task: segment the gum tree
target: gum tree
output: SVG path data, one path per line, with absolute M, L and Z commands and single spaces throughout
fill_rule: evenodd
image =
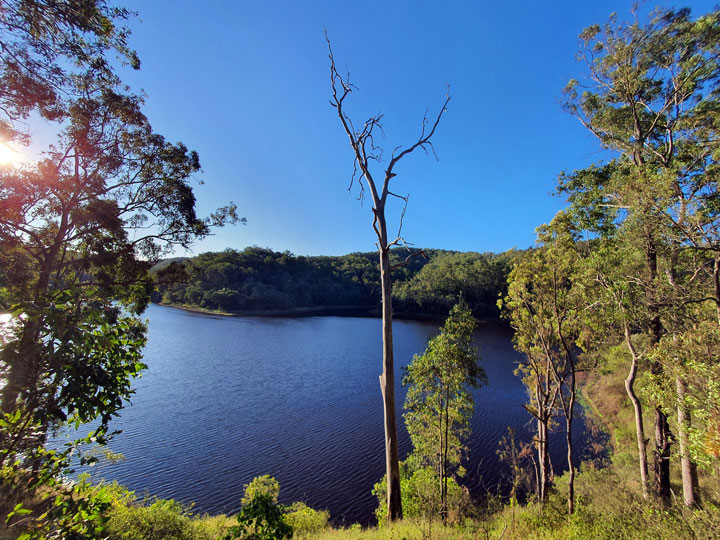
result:
M 448 480 L 459 468 L 466 449 L 463 440 L 469 436 L 470 422 L 474 409 L 471 391 L 487 381 L 485 372 L 478 364 L 478 352 L 472 341 L 476 323 L 467 304 L 461 303 L 453 307 L 439 335 L 430 339 L 424 354 L 415 356 L 402 382 L 409 387 L 405 403 L 405 421 L 413 446 L 412 457 L 413 463 L 421 467 L 431 467 L 439 480 L 441 518 L 446 522 L 448 510 Z
M 569 474 L 568 513 L 574 513 L 574 450 L 572 438 L 574 413 L 576 400 L 576 375 L 579 370 L 579 354 L 585 346 L 583 328 L 592 323 L 587 314 L 584 282 L 581 277 L 582 261 L 580 250 L 566 215 L 560 212 L 550 224 L 539 228 L 538 247 L 517 261 L 509 277 L 508 293 L 504 301 L 505 313 L 515 331 L 514 346 L 527 357 L 519 368 L 530 395 L 530 403 L 526 408 L 537 419 L 538 431 L 537 445 L 540 468 L 540 481 L 539 492 L 543 501 L 549 485 L 549 459 L 547 453 L 547 431 L 553 408 L 558 406 L 565 420 L 567 463 Z
M 642 493 L 644 498 L 649 496 L 647 449 L 642 402 L 637 394 L 635 386 L 640 369 L 649 363 L 645 349 L 638 340 L 642 336 L 634 335 L 633 329 L 646 327 L 648 314 L 643 308 L 643 293 L 641 282 L 636 277 L 642 274 L 644 259 L 642 253 L 633 247 L 633 242 L 605 238 L 595 242 L 587 260 L 585 270 L 594 300 L 592 308 L 599 320 L 603 321 L 603 325 L 598 325 L 596 341 L 618 339 L 623 341 L 630 356 L 630 363 L 624 385 L 633 408 L 638 454 L 639 473 Z
M 397 434 L 397 424 L 394 385 L 394 368 L 392 322 L 392 285 L 390 255 L 391 247 L 405 243 L 401 236 L 402 222 L 408 198 L 391 191 L 391 182 L 396 175 L 395 168 L 401 160 L 419 149 L 434 152 L 431 141 L 450 100 L 448 95 L 434 121 L 430 122 L 426 115 L 423 119 L 419 137 L 414 143 L 404 148 L 400 146 L 394 149 L 384 170 L 375 176 L 373 162 L 382 168 L 382 151 L 375 143 L 377 132 L 382 130 L 382 114 L 373 115 L 363 123 L 361 128 L 357 128 L 345 110 L 345 101 L 355 88 L 350 82 L 349 75 L 342 76 L 337 70 L 329 39 L 330 76 L 332 93 L 330 101 L 335 110 L 352 149 L 354 158 L 354 172 L 350 186 L 352 186 L 358 172 L 362 199 L 367 189 L 372 203 L 372 226 L 376 235 L 380 262 L 382 309 L 383 371 L 379 378 L 383 398 L 385 437 L 388 517 L 390 522 L 402 518 L 402 505 L 400 491 L 399 460 Z M 405 203 L 397 236 L 393 240 L 388 229 L 385 210 L 390 196 L 401 200 Z
M 110 422 L 132 392 L 131 383 L 143 368 L 141 350 L 145 340 L 145 327 L 138 317 L 148 305 L 152 284 L 148 271 L 154 260 L 177 246 L 187 247 L 196 239 L 208 235 L 213 227 L 238 220 L 232 204 L 205 218 L 197 217 L 191 180 L 200 167 L 196 153 L 155 133 L 142 111 L 142 99 L 126 90 L 105 55 L 114 50 L 137 66 L 135 54 L 125 47 L 126 32 L 113 24 L 129 15 L 126 11 L 107 8 L 103 2 L 28 2 L 11 2 L 0 26 L 3 114 L 7 115 L 5 134 L 14 134 L 12 121 L 34 111 L 56 122 L 57 140 L 36 163 L 0 170 L 0 253 L 3 307 L 17 316 L 0 354 L 0 373 L 5 381 L 1 391 L 0 452 L 2 504 L 21 502 L 37 493 L 47 497 L 47 487 L 65 492 L 59 477 L 83 442 L 107 442 Z M 54 500 L 50 511 L 32 520 L 36 534 L 67 534 L 93 513 L 81 507 L 91 499 L 71 494 Z M 90 434 L 59 451 L 47 451 L 44 443 L 55 428 L 94 422 Z M 20 81 L 34 81 L 34 88 L 44 89 L 44 99 L 33 101 L 11 84 Z M 32 46 L 20 51 L 24 39 Z M 11 505 L 14 520 L 19 510 Z M 95 526 L 88 522 L 88 536 Z
M 632 23 L 621 22 L 614 14 L 607 24 L 588 27 L 580 34 L 581 46 L 578 57 L 585 64 L 585 79 L 571 80 L 565 90 L 565 105 L 614 157 L 611 163 L 574 172 L 561 178 L 559 191 L 569 195 L 574 212 L 583 218 L 588 229 L 598 232 L 601 221 L 609 235 L 619 230 L 634 242 L 645 258 L 641 275 L 643 310 L 647 315 L 643 331 L 648 339 L 648 350 L 641 353 L 652 360 L 650 369 L 654 378 L 663 378 L 663 362 L 652 353 L 666 334 L 677 331 L 664 315 L 689 300 L 688 291 L 677 278 L 682 278 L 682 251 L 695 247 L 687 235 L 683 238 L 676 233 L 687 230 L 688 219 L 712 190 L 715 158 L 714 137 L 707 136 L 716 124 L 718 105 L 716 84 L 720 71 L 717 52 L 720 41 L 720 12 L 713 12 L 693 20 L 688 9 L 655 11 L 645 23 L 636 16 Z M 655 421 L 654 474 L 653 493 L 664 502 L 670 502 L 670 453 L 672 440 L 667 411 L 658 401 L 654 404 Z M 690 479 L 691 464 L 685 452 L 682 460 L 683 478 Z M 693 487 L 689 481 L 684 483 L 686 504 L 693 504 Z M 679 378 L 678 389 L 687 385 Z M 684 422 L 677 429 L 686 429 Z

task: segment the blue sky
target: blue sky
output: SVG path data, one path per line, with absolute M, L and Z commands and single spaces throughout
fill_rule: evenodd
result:
M 587 25 L 605 22 L 612 11 L 627 19 L 632 2 L 546 1 L 542 2 L 304 1 L 129 1 L 122 4 L 138 12 L 131 41 L 141 57 L 142 71 L 123 75 L 132 88 L 148 92 L 146 111 L 156 130 L 171 140 L 183 142 L 200 153 L 203 184 L 196 189 L 199 209 L 206 213 L 232 199 L 249 223 L 223 229 L 194 248 L 194 253 L 255 245 L 307 255 L 338 254 L 375 249 L 369 201 L 363 207 L 347 189 L 352 171 L 352 153 L 334 109 L 329 105 L 330 87 L 328 54 L 323 29 L 327 28 L 338 66 L 347 70 L 358 89 L 347 100 L 347 110 L 357 124 L 376 112 L 383 112 L 386 155 L 396 146 L 416 141 L 424 113 L 436 116 L 449 84 L 452 100 L 433 140 L 439 161 L 418 151 L 398 164 L 392 190 L 411 195 L 402 235 L 417 246 L 468 251 L 501 251 L 533 245 L 535 227 L 550 220 L 564 202 L 551 194 L 559 171 L 584 167 L 602 157 L 598 143 L 558 103 L 567 80 L 584 76 L 583 66 L 575 60 L 579 34 Z M 695 16 L 713 9 L 712 1 L 677 4 L 661 1 L 642 8 L 692 6 Z M 396 229 L 400 206 L 388 208 L 388 219 Z

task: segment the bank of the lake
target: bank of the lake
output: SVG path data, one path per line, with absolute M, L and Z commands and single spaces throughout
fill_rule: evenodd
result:
M 209 315 L 245 317 L 275 317 L 282 318 L 287 317 L 291 318 L 304 317 L 343 317 L 382 318 L 381 307 L 335 305 L 328 305 L 268 310 L 227 310 L 203 308 L 195 305 L 164 302 L 155 302 L 159 306 L 180 309 L 195 313 Z M 447 314 L 404 311 L 394 311 L 393 320 L 428 321 L 441 325 Z M 510 326 L 503 320 L 496 317 L 477 317 L 479 324 L 488 324 Z
M 380 315 L 379 310 L 366 306 L 352 306 L 334 305 L 301 307 L 286 309 L 277 309 L 237 310 L 209 309 L 194 305 L 165 302 L 158 302 L 157 305 L 165 307 L 180 309 L 200 314 L 245 317 L 305 317 L 328 316 L 355 317 L 377 317 Z M 404 318 L 401 313 L 397 318 Z

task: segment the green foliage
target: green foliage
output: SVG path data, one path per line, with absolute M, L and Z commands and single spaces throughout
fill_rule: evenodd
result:
M 413 445 L 413 456 L 423 466 L 429 466 L 440 472 L 450 466 L 459 466 L 464 448 L 461 440 L 469 435 L 469 423 L 473 410 L 473 400 L 468 388 L 477 388 L 486 381 L 485 371 L 478 365 L 478 353 L 472 342 L 472 334 L 476 324 L 467 305 L 462 303 L 453 307 L 439 335 L 430 339 L 423 355 L 416 355 L 407 369 L 402 383 L 408 386 L 404 417 Z
M 434 522 L 441 513 L 442 505 L 441 494 L 439 488 L 441 482 L 439 474 L 430 467 L 415 468 L 412 458 L 401 463 L 400 470 L 402 506 L 405 519 L 427 522 Z M 449 477 L 447 481 L 447 522 L 458 523 L 470 512 L 471 504 L 468 490 L 460 486 L 455 478 Z M 387 508 L 386 497 L 387 491 L 386 478 L 385 476 L 373 486 L 372 494 L 377 497 L 378 503 L 375 514 L 381 527 L 387 524 Z
M 151 538 L 173 540 L 189 540 L 194 538 L 191 527 L 191 518 L 181 504 L 172 500 L 160 500 L 152 503 L 148 506 L 126 506 L 121 509 L 115 509 L 112 513 L 108 525 L 108 532 L 111 538 L 126 540 L 143 540 Z
M 22 501 L 15 503 L 18 494 L 25 495 L 25 489 L 17 489 L 18 483 L 33 482 L 32 477 L 11 467 L 4 467 L 0 472 L 2 483 L 0 490 L 3 500 L 0 504 L 11 511 L 6 511 L 5 525 L 14 532 L 18 540 L 48 540 L 58 538 L 70 540 L 93 540 L 101 536 L 104 531 L 111 499 L 106 489 L 92 487 L 82 478 L 76 483 L 69 485 L 56 481 L 56 475 L 43 471 L 44 478 L 36 481 L 46 488 L 52 488 L 53 491 L 44 493 L 32 500 L 22 497 Z
M 480 317 L 498 317 L 496 299 L 505 292 L 507 278 L 512 260 L 516 255 L 513 250 L 499 255 L 472 253 L 443 253 L 433 258 L 409 279 L 396 284 L 393 292 L 397 310 L 402 311 L 446 315 L 458 301 L 463 300 L 469 304 L 474 314 Z
M 3 117 L 0 121 L 0 132 L 4 139 L 16 137 L 26 142 L 30 136 L 15 127 L 16 120 L 28 118 L 33 112 L 50 121 L 61 121 L 67 117 L 72 99 L 81 93 L 73 78 L 109 80 L 114 77 L 111 59 L 116 56 L 124 63 L 138 69 L 139 61 L 134 51 L 127 44 L 128 30 L 122 25 L 132 14 L 126 9 L 108 6 L 105 2 L 94 0 L 83 2 L 48 2 L 41 0 L 11 0 L 4 3 L 0 29 L 4 53 L 0 59 L 0 85 L 3 89 L 0 100 Z
M 500 461 L 506 464 L 510 469 L 511 490 L 509 496 L 510 506 L 518 504 L 518 495 L 521 491 L 525 493 L 530 493 L 532 484 L 532 468 L 529 462 L 532 457 L 532 447 L 530 443 L 519 443 L 516 439 L 515 429 L 508 427 L 506 435 L 499 442 L 499 447 L 496 453 Z
M 285 521 L 293 529 L 293 538 L 302 539 L 309 539 L 315 534 L 327 528 L 330 515 L 327 511 L 320 511 L 312 509 L 302 502 L 296 502 L 285 509 Z
M 224 516 L 193 516 L 187 507 L 173 500 L 138 500 L 135 495 L 116 483 L 99 486 L 109 494 L 112 503 L 107 515 L 107 521 L 104 532 L 108 540 L 215 540 L 224 535 L 232 524 L 232 520 Z
M 416 355 L 407 369 L 402 383 L 409 386 L 404 407 L 406 426 L 413 445 L 411 457 L 407 463 L 411 465 L 408 481 L 414 485 L 427 479 L 428 470 L 436 475 L 437 481 L 432 489 L 439 490 L 437 511 L 445 518 L 448 511 L 448 479 L 454 475 L 462 476 L 464 471 L 460 465 L 466 449 L 463 440 L 469 435 L 471 419 L 474 407 L 470 388 L 477 388 L 486 381 L 485 371 L 478 365 L 478 353 L 472 342 L 473 332 L 476 323 L 466 303 L 460 303 L 453 307 L 439 335 L 430 339 L 423 355 Z M 424 487 L 430 488 L 433 484 L 426 483 Z
M 683 427 L 688 431 L 690 446 L 689 450 L 694 462 L 705 469 L 712 471 L 720 464 L 720 367 L 716 360 L 716 351 L 720 350 L 720 329 L 715 321 L 702 321 L 685 331 L 663 338 L 653 352 L 653 358 L 662 363 L 664 368 L 661 373 L 647 375 L 643 381 L 642 390 L 647 399 L 664 407 L 669 412 L 681 406 L 692 413 L 692 422 Z M 679 396 L 676 391 L 676 382 L 678 378 L 684 380 L 688 388 L 684 396 Z
M 492 529 L 498 533 L 505 529 L 504 538 L 519 540 L 526 538 L 538 538 L 559 540 L 586 539 L 613 540 L 617 539 L 660 540 L 676 540 L 680 538 L 694 538 L 708 540 L 716 537 L 720 531 L 720 512 L 712 505 L 705 510 L 689 511 L 677 506 L 663 507 L 653 502 L 645 501 L 627 484 L 622 476 L 630 471 L 600 470 L 587 470 L 580 473 L 577 480 L 577 510 L 569 520 L 563 505 L 565 477 L 558 480 L 560 491 L 551 494 L 544 505 L 530 504 L 525 507 L 507 509 L 494 516 Z
M 505 315 L 515 330 L 514 345 L 524 356 L 516 371 L 521 377 L 528 391 L 529 402 L 525 407 L 537 421 L 535 442 L 538 452 L 538 500 L 544 500 L 551 480 L 547 433 L 557 406 L 565 419 L 566 437 L 571 483 L 568 502 L 569 514 L 573 512 L 574 499 L 572 481 L 574 471 L 572 431 L 576 395 L 576 374 L 579 369 L 580 353 L 588 349 L 591 343 L 599 340 L 592 330 L 599 326 L 594 311 L 585 308 L 593 299 L 584 271 L 583 258 L 586 247 L 577 242 L 575 229 L 567 213 L 559 212 L 550 224 L 538 228 L 539 247 L 517 261 L 509 277 L 508 293 L 502 302 Z
M 707 423 L 714 414 L 701 404 L 700 393 L 714 394 L 716 372 L 700 370 L 710 381 L 695 379 L 698 355 L 715 340 L 707 330 L 718 325 L 720 252 L 717 149 L 720 61 L 716 52 L 720 38 L 720 10 L 692 18 L 690 9 L 656 9 L 649 17 L 625 22 L 614 15 L 603 25 L 592 25 L 581 34 L 582 43 L 579 55 L 587 64 L 585 85 L 571 80 L 565 90 L 565 105 L 612 155 L 612 161 L 560 176 L 558 191 L 569 198 L 568 214 L 580 229 L 602 236 L 589 275 L 598 284 L 596 300 L 586 303 L 601 312 L 606 328 L 594 327 L 593 334 L 616 342 L 621 332 L 632 357 L 628 386 L 629 394 L 638 369 L 642 400 L 655 409 L 655 493 L 669 504 L 671 497 L 670 472 L 671 447 L 676 440 L 683 457 L 690 455 L 709 468 L 717 458 L 712 451 L 715 427 Z M 684 500 L 693 505 L 692 481 L 683 484 Z M 637 413 L 637 438 L 643 440 L 642 414 Z M 691 464 L 684 458 L 685 480 L 689 479 Z M 641 475 L 645 467 L 641 441 L 640 458 Z M 674 413 L 685 419 L 672 426 Z M 697 394 L 690 381 L 703 388 Z
M 36 112 L 54 124 L 50 129 L 57 138 L 37 162 L 0 170 L 0 302 L 14 314 L 13 327 L 0 350 L 0 406 L 3 422 L 0 426 L 0 462 L 3 484 L 0 488 L 19 502 L 41 499 L 23 519 L 29 531 L 64 531 L 68 538 L 96 537 L 95 515 L 102 502 L 62 486 L 61 475 L 67 473 L 71 456 L 89 442 L 105 443 L 109 437 L 109 423 L 132 393 L 131 382 L 144 368 L 141 355 L 146 329 L 138 317 L 149 303 L 152 283 L 149 273 L 152 262 L 175 246 L 186 246 L 210 233 L 211 227 L 238 220 L 232 204 L 204 218 L 197 216 L 191 178 L 200 170 L 199 157 L 181 143 L 173 144 L 155 132 L 142 111 L 143 99 L 125 86 L 113 69 L 117 55 L 135 67 L 140 65 L 126 41 L 129 32 L 121 26 L 130 13 L 101 1 L 57 2 L 14 0 L 3 4 L 0 37 L 4 53 L 0 59 L 1 106 L 0 133 L 5 139 L 18 135 L 7 120 L 25 118 Z M 55 451 L 45 450 L 45 443 L 56 429 L 94 422 L 90 434 Z
M 241 501 L 243 505 L 247 505 L 255 498 L 261 496 L 269 497 L 274 503 L 277 503 L 280 488 L 279 483 L 275 478 L 268 475 L 262 475 L 264 476 L 255 477 L 250 483 L 245 486 L 244 495 Z
M 252 540 L 280 540 L 292 537 L 293 529 L 285 520 L 284 507 L 274 502 L 271 496 L 262 494 L 256 496 L 243 507 L 237 518 L 239 524 L 230 528 L 224 539 L 229 540 L 235 539 Z
M 237 538 L 248 540 L 279 540 L 292 537 L 295 530 L 297 537 L 303 538 L 326 527 L 329 517 L 328 513 L 311 509 L 303 503 L 294 503 L 290 508 L 277 503 L 280 487 L 276 479 L 268 475 L 264 475 L 255 478 L 245 486 L 241 512 L 237 517 L 238 525 L 230 527 L 227 533 L 223 538 L 229 540 Z
M 282 310 L 313 307 L 348 307 L 370 309 L 376 308 L 380 299 L 378 253 L 355 253 L 338 257 L 319 256 L 311 257 L 297 256 L 256 247 L 249 247 L 241 251 L 229 249 L 218 253 L 206 253 L 184 261 L 184 275 L 168 276 L 170 265 L 165 262 L 155 268 L 157 284 L 156 301 L 198 307 L 203 309 L 229 311 Z M 443 252 L 436 250 L 424 250 L 426 257 L 416 257 L 394 271 L 393 303 L 396 311 L 406 314 L 428 314 L 445 315 L 459 299 L 464 298 L 478 316 L 496 316 L 495 300 L 503 289 L 513 252 L 499 255 Z M 391 263 L 398 263 L 406 257 L 405 249 L 393 249 L 391 253 Z

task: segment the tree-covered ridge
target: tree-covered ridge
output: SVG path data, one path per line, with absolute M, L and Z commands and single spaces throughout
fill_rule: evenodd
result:
M 184 277 L 178 279 L 177 265 L 161 263 L 155 268 L 157 290 L 153 298 L 156 302 L 227 311 L 287 310 L 297 308 L 339 307 L 376 308 L 380 301 L 378 253 L 356 253 L 340 256 L 297 256 L 287 252 L 277 252 L 267 248 L 249 247 L 241 251 L 230 249 L 215 253 L 205 253 L 189 259 L 174 261 L 184 267 Z M 497 317 L 496 300 L 504 292 L 506 280 L 515 252 L 496 254 L 469 252 L 465 253 L 427 249 L 424 257 L 415 257 L 393 271 L 396 284 L 393 297 L 397 313 L 446 315 L 459 298 L 465 299 L 477 316 Z M 405 249 L 391 251 L 391 264 L 404 263 L 407 254 Z

